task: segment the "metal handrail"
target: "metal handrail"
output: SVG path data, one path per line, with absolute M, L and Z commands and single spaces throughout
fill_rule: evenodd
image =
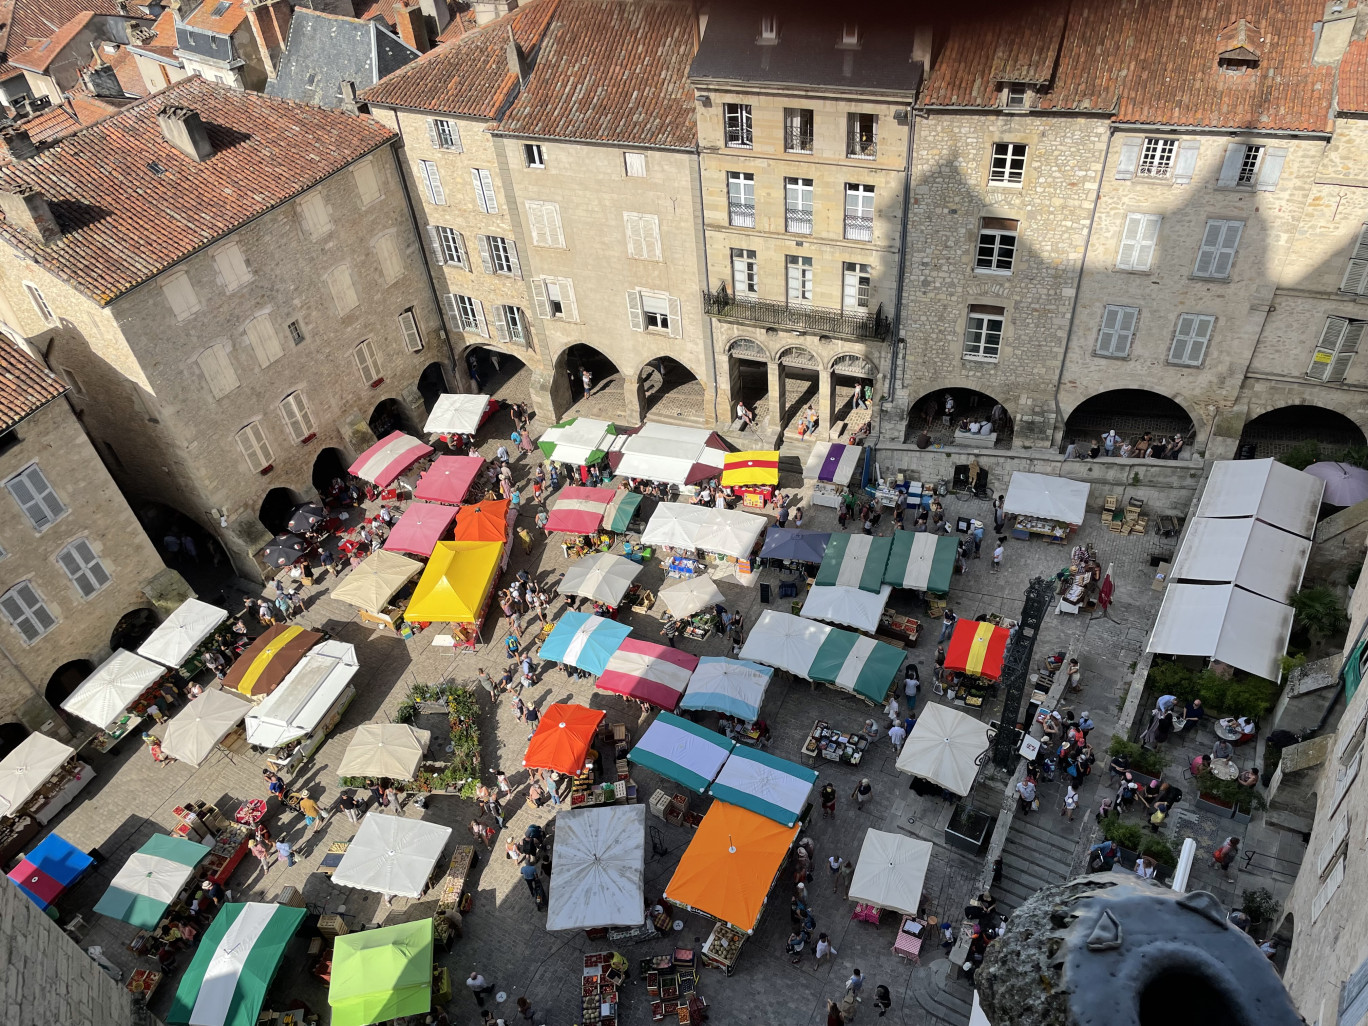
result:
M 717 317 L 776 327 L 803 329 L 817 333 L 887 341 L 891 338 L 891 322 L 884 312 L 882 304 L 871 314 L 848 314 L 841 310 L 807 305 L 793 306 L 780 302 L 733 296 L 723 284 L 716 291 L 702 290 L 705 312 Z

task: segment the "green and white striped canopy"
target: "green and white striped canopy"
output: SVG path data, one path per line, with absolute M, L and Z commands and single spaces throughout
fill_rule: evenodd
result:
M 93 910 L 143 929 L 151 929 L 157 925 L 169 904 L 178 894 L 210 849 L 198 843 L 167 835 L 158 834 L 152 837 L 125 863 Z
M 288 943 L 306 915 L 306 909 L 267 903 L 225 904 L 205 932 L 180 984 L 165 1021 L 179 1026 L 254 1026 Z
M 815 582 L 819 586 L 845 586 L 876 593 L 880 590 L 893 541 L 890 537 L 869 536 L 861 534 L 833 533 L 829 539 Z
M 931 534 L 927 532 L 915 532 L 899 531 L 892 536 L 892 546 L 882 581 L 889 585 L 944 594 L 949 593 L 959 542 L 952 536 Z
M 767 609 L 761 615 L 752 629 L 740 654 L 741 658 L 776 667 L 810 680 L 833 684 L 876 703 L 883 701 L 903 661 L 903 652 L 892 646 L 853 632 L 838 629 L 806 618 Z
M 559 423 L 546 430 L 538 440 L 538 445 L 544 454 L 550 459 L 575 465 L 588 466 L 596 463 L 603 459 L 618 432 L 616 426 L 609 422 L 589 418 L 579 417 Z

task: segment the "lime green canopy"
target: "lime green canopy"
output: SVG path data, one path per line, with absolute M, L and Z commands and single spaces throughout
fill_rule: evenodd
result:
M 339 936 L 335 941 L 329 996 L 333 1026 L 365 1026 L 402 1016 L 422 1014 L 430 1011 L 433 958 L 433 920 L 424 920 Z

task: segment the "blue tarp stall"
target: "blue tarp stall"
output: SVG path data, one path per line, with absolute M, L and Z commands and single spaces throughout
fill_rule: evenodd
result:
M 568 611 L 562 614 L 551 633 L 542 644 L 539 653 L 541 658 L 571 665 L 596 675 L 604 673 L 610 659 L 630 633 L 628 626 L 606 618 L 578 612 Z
M 788 528 L 769 527 L 759 557 L 813 563 L 821 563 L 830 537 L 830 533 Z
M 715 798 L 747 809 L 787 826 L 792 826 L 798 821 L 818 775 L 817 771 L 760 751 L 739 747 L 732 751 L 708 790 Z

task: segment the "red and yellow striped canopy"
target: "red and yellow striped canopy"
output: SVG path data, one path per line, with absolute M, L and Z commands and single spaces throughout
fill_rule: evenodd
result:
M 725 454 L 721 484 L 725 487 L 753 484 L 758 485 L 777 485 L 779 480 L 778 461 L 780 452 L 773 450 L 768 451 L 748 451 Z
M 947 669 L 965 672 L 993 680 L 999 679 L 1002 673 L 1005 651 L 1009 637 L 1009 630 L 987 622 L 961 619 L 957 621 L 946 653 L 945 665 Z

